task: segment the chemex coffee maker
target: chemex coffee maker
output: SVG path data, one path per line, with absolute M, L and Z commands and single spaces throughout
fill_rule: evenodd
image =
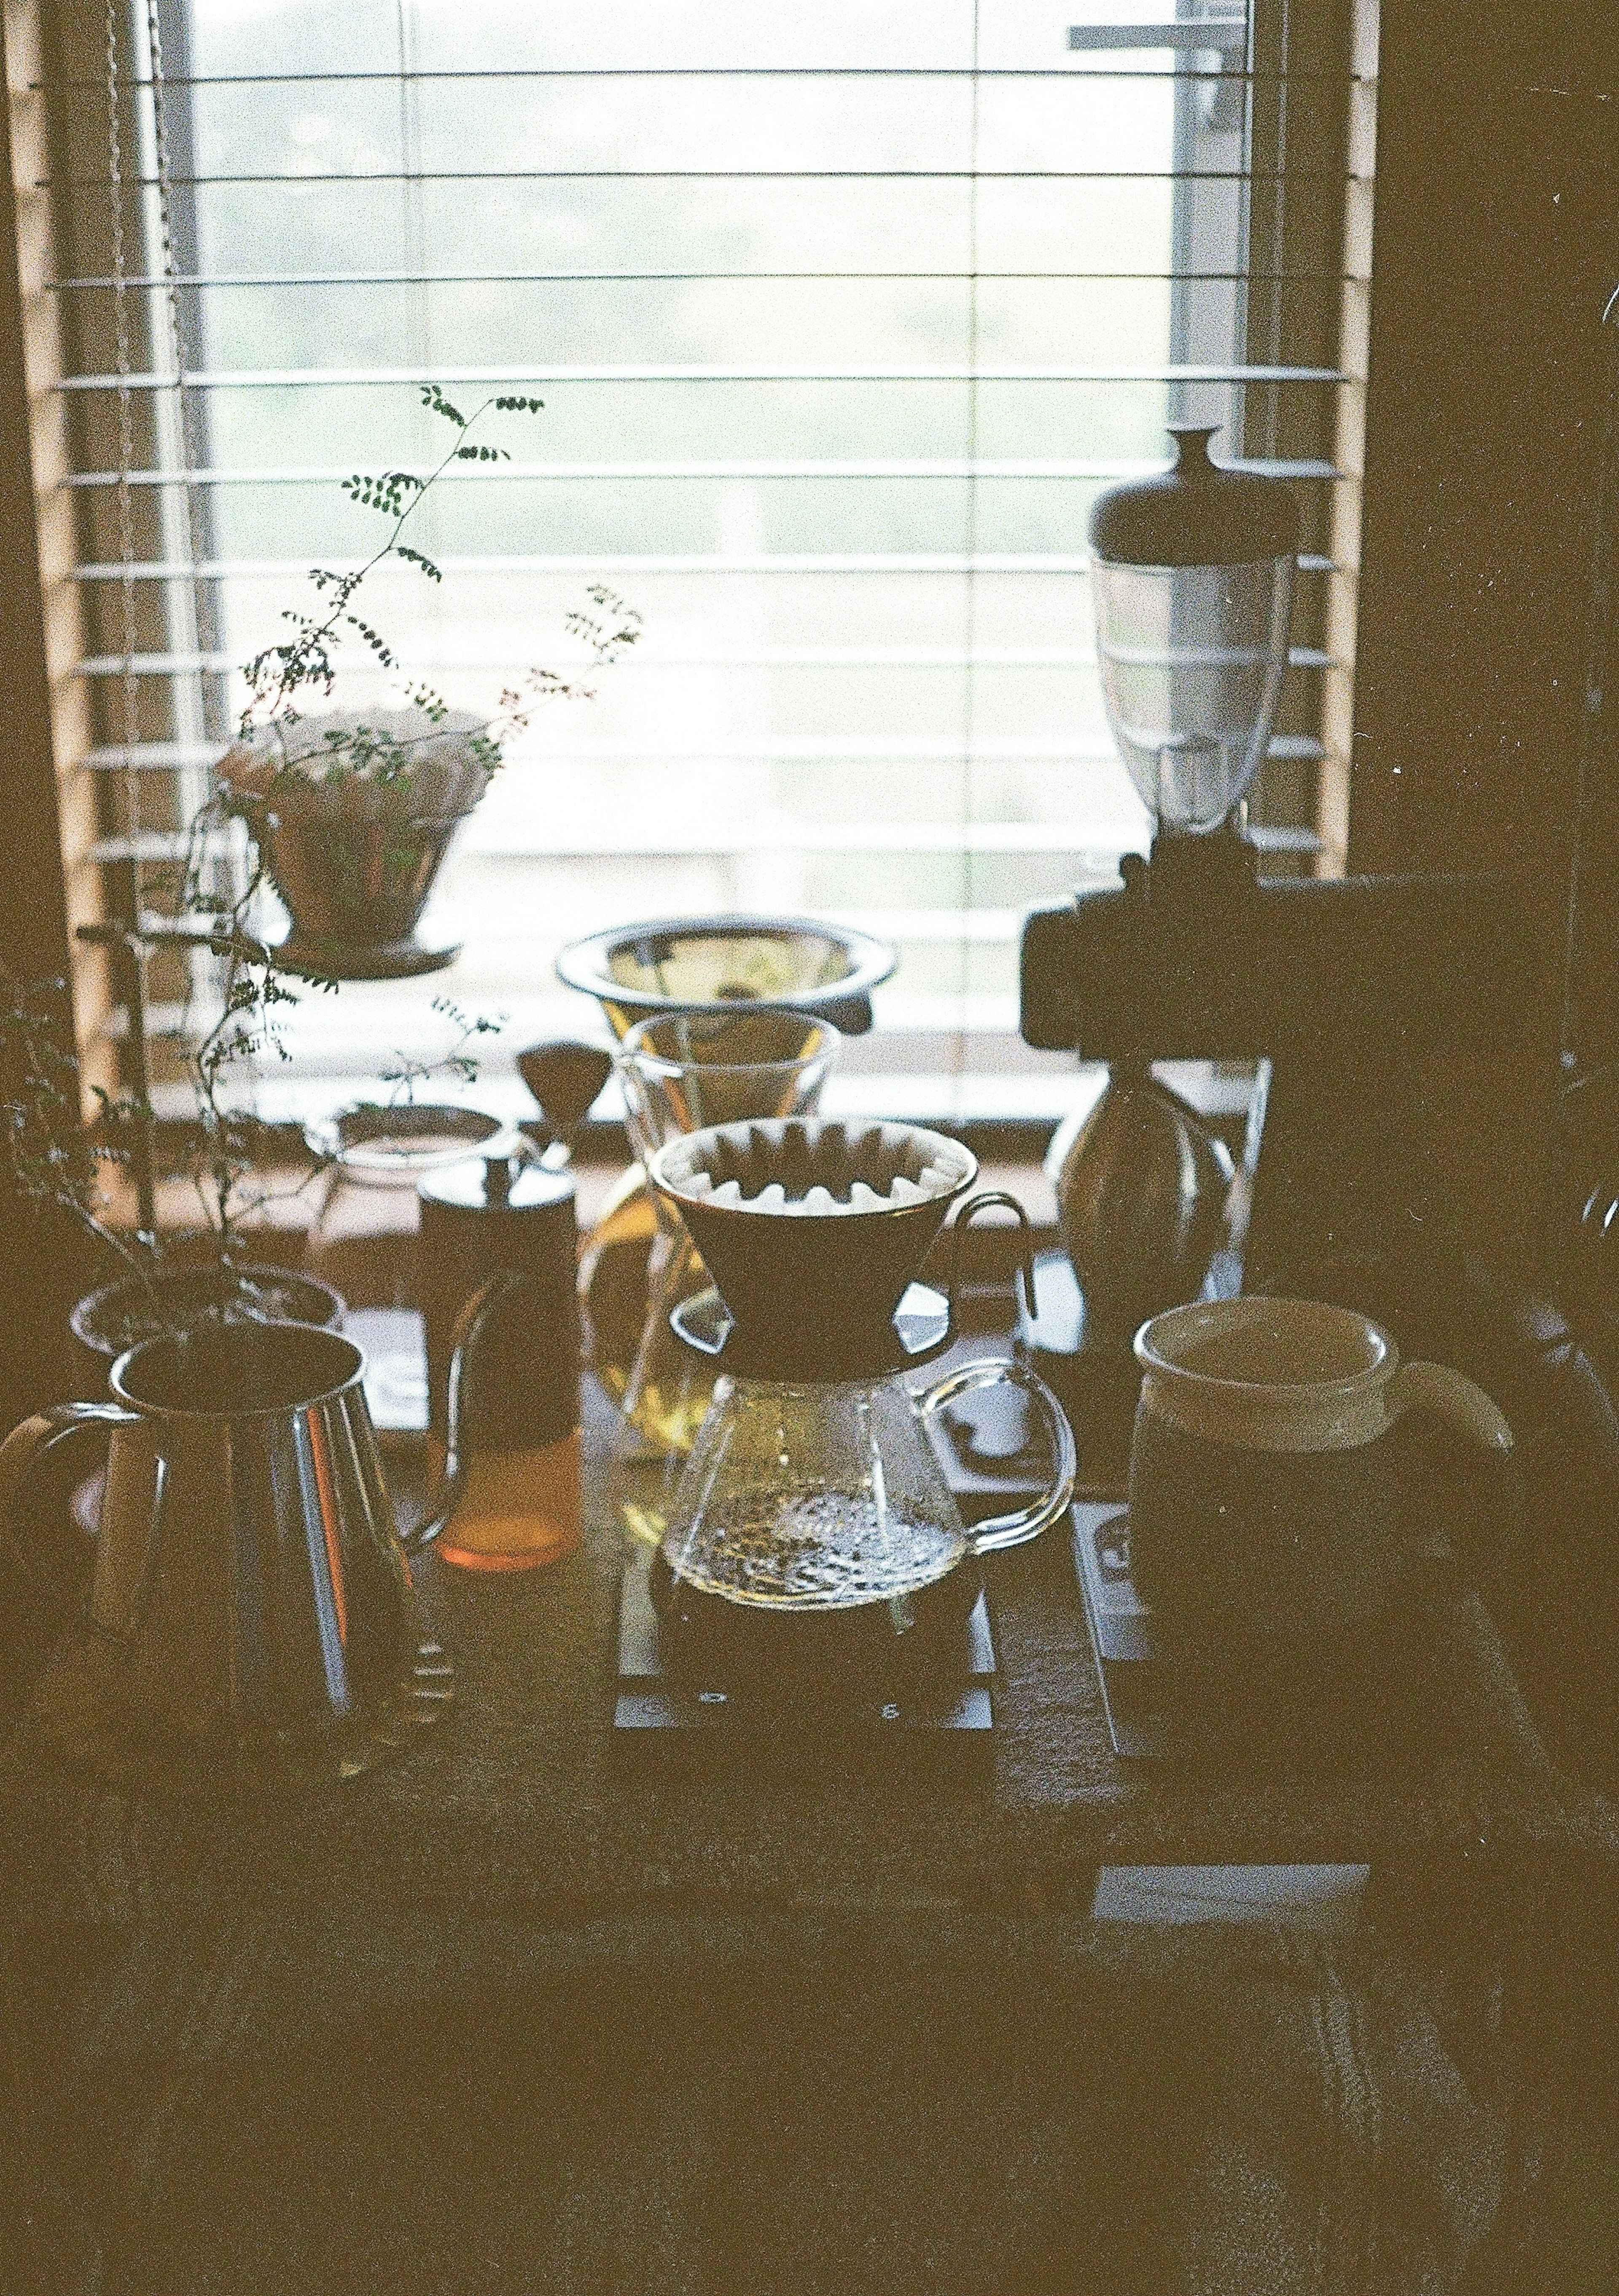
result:
M 679 1366 L 691 1359 L 670 1334 L 666 1311 L 686 1285 L 689 1251 L 677 1217 L 651 1194 L 644 1163 L 664 1133 L 731 1118 L 810 1113 L 839 1037 L 872 1029 L 872 993 L 895 971 L 897 950 L 873 937 L 811 918 L 725 914 L 669 917 L 623 925 L 569 944 L 557 955 L 556 971 L 563 985 L 595 996 L 620 1048 L 617 1062 L 637 1160 L 605 1199 L 581 1250 L 580 1276 L 592 1367 L 638 1438 L 653 1453 L 684 1455 L 706 1390 L 694 1400 Z
M 1024 1365 L 998 1359 L 966 1362 L 918 1394 L 904 1380 L 951 1345 L 954 1298 L 915 1279 L 949 1219 L 957 1242 L 981 1209 L 1018 1207 L 995 1192 L 969 1195 L 977 1163 L 960 1144 L 915 1126 L 792 1119 L 723 1124 L 670 1139 L 653 1155 L 649 1177 L 687 1226 L 714 1284 L 673 1310 L 681 1335 L 719 1372 L 710 1406 L 677 1484 L 659 1549 L 632 1545 L 623 1585 L 618 1722 L 621 1740 L 693 1727 L 791 1744 L 797 1726 L 868 1742 L 925 1731 L 940 1742 L 988 1730 L 994 1659 L 978 1558 L 1032 1538 L 1067 1512 L 1076 1473 L 1072 1434 L 1054 1398 Z M 957 1397 L 1003 1382 L 1022 1390 L 1043 1430 L 1048 1483 L 1029 1505 L 970 1526 L 964 1522 L 928 1429 Z
M 1529 907 L 1503 877 L 1259 878 L 1245 802 L 1270 742 L 1285 672 L 1301 519 L 1286 484 L 1212 463 L 1207 430 L 1179 430 L 1171 471 L 1100 495 L 1089 526 L 1097 649 L 1105 705 L 1120 754 L 1155 824 L 1149 857 L 1125 856 L 1119 884 L 1081 888 L 1066 902 L 1031 913 L 1022 936 L 1020 1029 L 1026 1043 L 1111 1064 L 1109 1089 L 1069 1144 L 1057 1179 L 1066 1254 L 1043 1255 L 1021 1344 L 1083 1429 L 1092 1480 L 1122 1467 L 1138 1375 L 1129 1354 L 1132 1331 L 1150 1315 L 1215 1287 L 1315 1289 L 1346 1262 L 1391 1267 L 1442 1225 L 1440 1193 L 1459 1160 L 1434 1152 L 1435 1139 L 1466 1118 L 1450 1078 L 1486 1072 L 1521 1041 L 1537 978 Z M 1262 1150 L 1253 1147 L 1241 1262 L 1227 1250 L 1230 1161 L 1194 1112 L 1152 1074 L 1152 1062 L 1179 1058 L 1270 1064 Z

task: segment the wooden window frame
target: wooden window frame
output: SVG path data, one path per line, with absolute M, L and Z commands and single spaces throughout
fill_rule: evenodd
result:
M 1337 451 L 1357 485 L 1342 493 L 1338 546 L 1360 559 L 1333 598 L 1323 826 L 1352 870 L 1528 864 L 1551 931 L 1565 910 L 1579 781 L 1591 530 L 1607 373 L 1599 318 L 1617 267 L 1608 212 L 1619 129 L 1619 29 L 1606 0 L 1570 0 L 1557 11 L 1456 12 L 1442 0 L 1386 0 L 1380 15 L 1377 194 L 1352 184 L 1344 357 L 1366 381 L 1341 402 Z M 0 958 L 32 979 L 77 973 L 77 1036 L 88 1045 L 113 1000 L 101 964 L 70 965 L 72 928 L 102 913 L 94 796 L 80 763 L 93 739 L 88 700 L 72 668 L 83 652 L 71 505 L 59 482 L 72 462 L 67 415 L 53 386 L 62 369 L 59 299 L 51 294 L 52 193 L 39 188 L 56 135 L 45 92 L 53 0 L 4 0 L 8 102 L 4 226 L 18 260 L 0 266 L 0 483 L 7 541 L 0 696 L 8 801 L 0 814 Z M 1370 89 L 1351 119 L 1351 150 L 1368 157 Z M 1364 67 L 1375 7 L 1359 0 L 1356 63 Z M 1363 256 L 1375 235 L 1378 293 L 1368 301 Z

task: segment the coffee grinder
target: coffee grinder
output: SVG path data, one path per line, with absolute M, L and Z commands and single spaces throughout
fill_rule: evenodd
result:
M 1207 1217 L 1219 1174 L 1188 1152 L 1188 1111 L 1151 1077 L 1152 1062 L 1194 1058 L 1269 1062 L 1270 1083 L 1241 1269 L 1227 1258 L 1223 1285 L 1309 1287 L 1333 1263 L 1398 1267 L 1443 1225 L 1445 1187 L 1467 1159 L 1434 1151 L 1467 1111 L 1440 1106 L 1457 1076 L 1521 1054 L 1539 968 L 1528 901 L 1508 878 L 1443 876 L 1261 881 L 1246 829 L 1245 795 L 1267 750 L 1285 670 L 1299 529 L 1297 504 L 1281 482 L 1215 465 L 1203 430 L 1175 432 L 1176 464 L 1162 476 L 1112 489 L 1097 499 L 1090 529 L 1099 668 L 1109 721 L 1126 767 L 1155 823 L 1149 857 L 1125 856 L 1118 884 L 1087 888 L 1027 917 L 1021 944 L 1020 1030 L 1026 1043 L 1111 1063 L 1109 1089 L 1064 1170 L 1068 1254 L 1043 1254 L 1021 1344 L 1075 1420 L 1089 1480 L 1120 1482 L 1138 1382 L 1129 1347 L 1134 1323 L 1204 1288 L 1220 1223 Z M 1108 1312 L 1087 1313 L 1086 1282 Z

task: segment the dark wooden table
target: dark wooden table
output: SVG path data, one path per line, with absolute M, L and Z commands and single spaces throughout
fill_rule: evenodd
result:
M 1257 1747 L 1216 1744 L 1172 1768 L 1124 1765 L 1113 1757 L 1066 1546 L 1060 1534 L 999 1559 L 990 1578 L 1000 1664 L 994 1755 L 982 1774 L 829 1767 L 813 1742 L 790 1771 L 741 1765 L 674 1779 L 625 1762 L 612 1742 L 619 1540 L 596 1490 L 585 1550 L 545 1571 L 486 1579 L 419 1562 L 422 1598 L 457 1669 L 458 1713 L 395 1768 L 292 1804 L 230 1794 L 203 1804 L 90 1789 L 58 1775 L 21 1729 L 0 1760 L 12 2141 L 4 2158 L 18 2246 L 42 2289 L 137 2290 L 202 2266 L 207 2243 L 176 2192 L 258 2223 L 267 2281 L 238 2262 L 207 2285 L 300 2288 L 636 2287 L 627 2252 L 657 2255 L 660 2234 L 626 2230 L 640 2186 L 612 2128 L 664 2146 L 669 2116 L 645 2117 L 646 2075 L 621 2070 L 654 2025 L 729 2034 L 702 2077 L 723 2086 L 779 2013 L 756 1988 L 761 1952 L 776 1972 L 814 1970 L 837 2030 L 861 2025 L 867 1981 L 941 1988 L 974 2064 L 1003 2048 L 1025 2087 L 1077 2046 L 1056 2007 L 1049 2048 L 1017 2021 L 1075 1969 L 1123 1971 L 1126 1942 L 1087 1919 L 1101 1866 L 1370 1863 L 1374 1924 L 1429 1962 L 1451 2024 L 1511 2108 L 1515 2203 L 1533 2186 L 1538 2031 L 1557 1898 L 1614 1852 L 1605 1812 L 1558 1775 L 1538 1736 L 1483 1603 L 1449 1573 L 1434 1573 L 1413 1615 L 1406 1691 L 1415 1726 L 1309 1750 L 1283 1732 Z M 456 2049 L 499 2088 L 511 2069 L 489 2036 L 522 2026 L 534 2051 L 535 2018 L 566 2060 L 568 2109 L 547 2142 L 590 2155 L 548 2192 L 525 2279 L 462 2227 L 452 2269 L 423 2230 L 423 2178 L 387 2184 L 398 2243 L 349 2217 L 304 2251 L 285 2243 L 309 2159 L 282 2152 L 254 2170 L 265 2128 L 352 2104 L 374 2136 L 359 2182 L 376 2177 L 379 2126 L 410 2151 L 421 2130 L 463 2128 L 487 2110 L 471 2091 L 454 2104 Z M 1180 1970 L 1315 1950 L 1283 1938 L 1179 1931 L 1154 1942 L 1162 1964 Z M 889 2259 L 893 2287 L 932 2286 L 927 2262 Z M 908 2049 L 933 2014 L 902 1988 Z M 209 2153 L 210 2118 L 237 2131 L 226 2165 Z M 569 2216 L 594 2189 L 610 2231 Z

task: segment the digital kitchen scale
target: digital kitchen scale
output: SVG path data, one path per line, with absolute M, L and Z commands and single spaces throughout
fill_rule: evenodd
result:
M 652 1592 L 653 1550 L 640 1544 L 626 1555 L 620 1585 L 617 1687 L 613 1717 L 613 1747 L 625 1759 L 660 1762 L 688 1759 L 789 1759 L 802 1764 L 808 1750 L 827 1768 L 862 1755 L 936 1758 L 952 1763 L 987 1759 L 992 1743 L 995 1653 L 987 1599 L 981 1590 L 959 1631 L 906 1684 L 814 1685 L 801 1675 L 777 1683 L 757 1677 L 711 1677 L 684 1658 L 672 1662 Z
M 1121 1759 L 1160 1760 L 1230 1750 L 1266 1751 L 1278 1761 L 1346 1757 L 1384 1758 L 1401 1736 L 1419 1727 L 1425 1664 L 1420 1593 L 1422 1571 L 1381 1618 L 1326 1641 L 1307 1639 L 1278 1616 L 1258 1620 L 1241 1636 L 1194 1655 L 1171 1646 L 1131 1576 L 1128 1510 L 1122 1499 L 1077 1501 L 1071 1513 L 1076 1575 L 1112 1742 Z M 1450 1570 L 1449 1550 L 1436 1538 L 1419 1545 L 1426 1573 Z

